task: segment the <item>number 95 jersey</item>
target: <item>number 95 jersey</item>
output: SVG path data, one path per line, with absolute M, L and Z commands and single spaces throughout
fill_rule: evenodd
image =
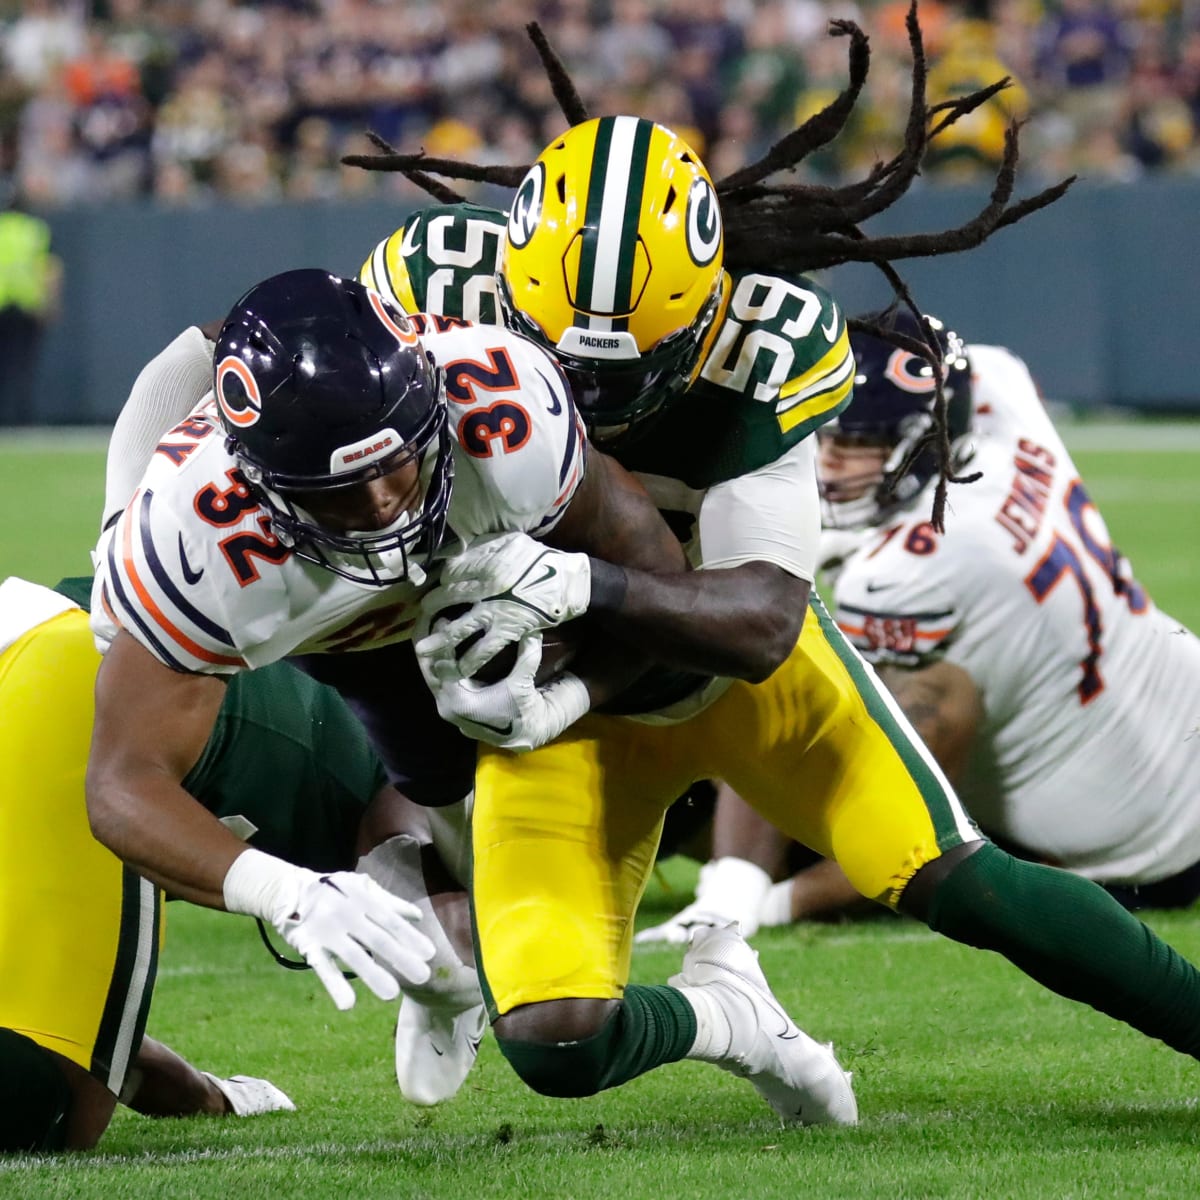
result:
M 1003 348 L 971 345 L 968 350 L 974 373 L 976 453 L 966 470 L 982 472 L 979 482 L 951 487 L 943 535 L 929 525 L 933 484 L 887 525 L 869 531 L 835 577 L 836 621 L 869 661 L 915 666 L 942 657 L 966 670 L 978 689 L 984 711 L 960 794 L 971 815 L 987 831 L 1091 878 L 1142 883 L 1163 879 L 1200 860 L 1200 796 L 1195 729 L 1200 710 L 1200 640 L 1157 609 L 1133 578 L 1043 407 L 1024 363 Z
M 163 436 L 131 502 L 97 546 L 91 622 L 101 650 L 124 628 L 166 665 L 176 670 L 224 674 L 264 665 L 291 654 L 365 650 L 411 637 L 421 596 L 436 580 L 436 567 L 420 585 L 407 581 L 387 587 L 365 586 L 298 558 L 274 536 L 267 511 L 260 505 L 228 450 L 211 395 L 190 416 Z M 447 529 L 437 560 L 489 535 L 518 529 L 539 537 L 554 527 L 575 492 L 585 467 L 586 443 L 583 428 L 556 363 L 531 342 L 502 328 L 473 326 L 457 319 L 422 315 L 413 317 L 424 345 L 444 372 L 455 472 Z

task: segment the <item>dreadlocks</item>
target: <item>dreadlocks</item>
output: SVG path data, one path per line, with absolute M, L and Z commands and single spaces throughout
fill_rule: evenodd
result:
M 715 182 L 725 216 L 725 259 L 732 268 L 807 273 L 851 262 L 872 263 L 886 276 L 896 298 L 885 313 L 848 320 L 849 329 L 874 335 L 923 358 L 932 369 L 936 389 L 933 426 L 909 457 L 909 463 L 933 441 L 938 451 L 939 473 L 931 520 L 942 531 L 948 483 L 970 482 L 977 477 L 953 474 L 939 347 L 931 334 L 918 340 L 893 329 L 889 318 L 901 304 L 913 313 L 922 329 L 921 313 L 893 261 L 953 253 L 978 246 L 995 232 L 1058 200 L 1075 180 L 1073 176 L 1015 204 L 1011 202 L 1017 166 L 1019 124 L 1013 123 L 1006 132 L 1004 154 L 987 204 L 970 222 L 940 233 L 868 237 L 859 225 L 884 210 L 908 190 L 934 137 L 1010 85 L 1007 77 L 965 96 L 931 106 L 926 103 L 926 60 L 915 0 L 905 19 L 913 62 L 909 108 L 902 149 L 890 160 L 876 164 L 862 180 L 838 186 L 769 181 L 776 173 L 796 168 L 808 155 L 832 142 L 842 131 L 867 79 L 870 55 L 868 38 L 853 20 L 832 20 L 829 36 L 849 38 L 849 76 L 846 88 L 827 106 L 776 142 L 756 161 Z M 399 171 L 444 204 L 465 199 L 433 176 L 516 188 L 530 167 L 475 164 L 419 154 L 402 154 L 373 134 L 368 135 L 380 154 L 345 156 L 343 163 L 377 171 Z M 565 68 L 536 22 L 526 25 L 564 117 L 573 125 L 588 120 L 588 113 Z

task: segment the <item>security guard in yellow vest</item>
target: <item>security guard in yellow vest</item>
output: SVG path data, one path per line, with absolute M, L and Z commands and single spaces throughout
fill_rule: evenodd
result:
M 60 265 L 50 248 L 51 230 L 43 219 L 15 208 L 0 211 L 0 424 L 23 424 L 32 421 L 37 355 L 44 326 L 53 316 L 57 307 Z

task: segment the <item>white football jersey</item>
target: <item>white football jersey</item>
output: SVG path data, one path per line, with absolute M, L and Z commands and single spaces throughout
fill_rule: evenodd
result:
M 1200 860 L 1200 640 L 1153 605 L 1114 546 L 1036 392 L 1025 364 L 1002 347 L 970 346 L 976 414 L 973 432 L 977 452 L 965 471 L 983 472 L 975 484 L 951 486 L 943 536 L 931 527 L 932 483 L 909 508 L 863 538 L 836 575 L 834 598 L 837 623 L 870 661 L 915 664 L 941 657 L 966 669 L 980 691 L 985 713 L 960 795 L 981 827 L 1053 863 L 1107 882 L 1147 883 L 1168 877 Z
M 117 523 L 99 540 L 91 619 L 101 650 L 124 628 L 165 664 L 177 670 L 224 674 L 259 667 L 293 653 L 355 651 L 410 638 L 422 596 L 437 578 L 382 587 L 362 585 L 297 557 L 274 537 L 266 510 L 256 502 L 228 449 L 211 394 L 187 419 L 163 436 L 138 488 Z M 415 318 L 430 330 L 421 339 L 445 374 L 455 472 L 446 538 L 437 558 L 450 557 L 468 544 L 497 533 L 518 530 L 539 536 L 552 530 L 582 479 L 586 450 L 585 431 L 555 363 L 533 343 L 505 329 Z

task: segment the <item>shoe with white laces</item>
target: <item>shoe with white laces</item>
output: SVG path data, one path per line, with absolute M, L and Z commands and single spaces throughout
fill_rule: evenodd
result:
M 709 1061 L 734 1074 L 749 1080 L 785 1123 L 854 1125 L 859 1118 L 849 1072 L 842 1071 L 830 1044 L 819 1043 L 799 1029 L 773 995 L 758 962 L 758 955 L 743 939 L 734 924 L 722 927 L 703 927 L 695 930 L 680 973 L 668 981 L 682 992 L 697 1012 L 699 1030 L 696 1045 L 688 1056 Z
M 764 898 L 771 887 L 771 879 L 768 873 L 755 864 L 743 859 L 727 856 L 707 862 L 700 868 L 695 900 L 664 923 L 643 930 L 635 935 L 635 943 L 663 942 L 681 945 L 688 944 L 693 930 L 702 926 L 722 926 L 737 921 L 745 937 L 752 937 L 759 927 L 759 912 Z
M 254 1116 L 276 1111 L 295 1111 L 295 1105 L 285 1093 L 266 1079 L 236 1075 L 226 1079 L 219 1078 L 208 1072 L 201 1072 L 227 1099 L 234 1115 L 241 1116 Z
M 452 1098 L 458 1092 L 475 1061 L 486 1024 L 486 1015 L 482 1003 L 465 1010 L 426 1006 L 406 994 L 401 1001 L 396 1025 L 395 1046 L 396 1075 L 400 1090 L 405 1099 L 417 1105 L 431 1106 Z

